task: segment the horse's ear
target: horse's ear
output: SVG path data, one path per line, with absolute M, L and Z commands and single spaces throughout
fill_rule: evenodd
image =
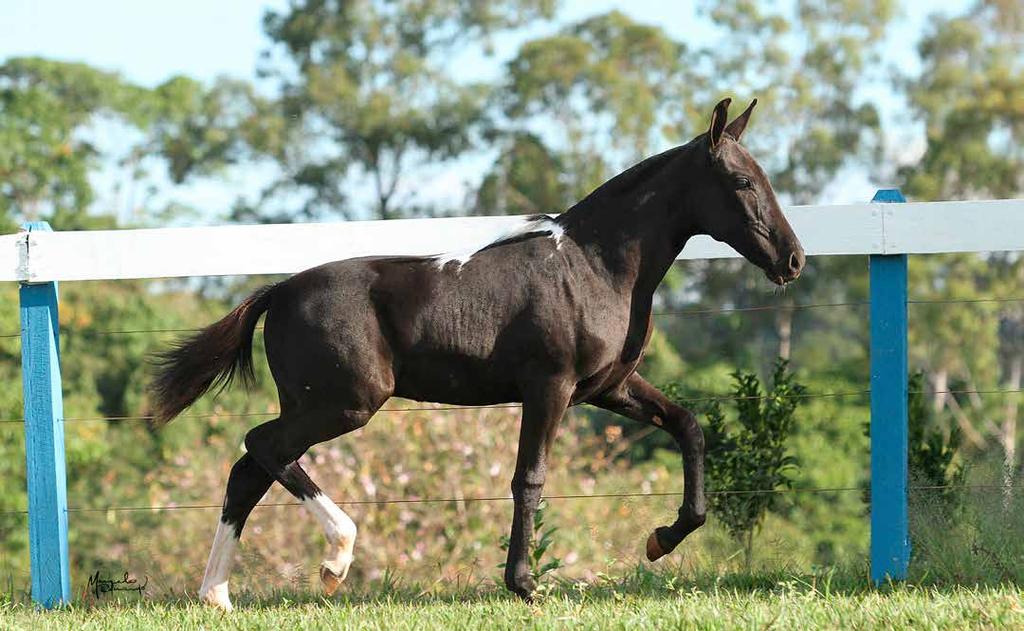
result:
M 722 134 L 726 127 L 728 108 L 731 102 L 731 98 L 725 98 L 717 104 L 712 114 L 710 128 L 709 127 L 710 147 L 712 150 L 719 144 Z
M 725 131 L 731 135 L 735 140 L 739 141 L 747 125 L 751 113 L 757 103 L 757 99 L 755 97 L 744 112 L 735 119 L 726 127 Z

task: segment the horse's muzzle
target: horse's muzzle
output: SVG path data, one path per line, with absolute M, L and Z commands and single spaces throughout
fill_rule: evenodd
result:
M 803 249 L 798 244 L 787 256 L 783 257 L 774 265 L 772 271 L 766 271 L 766 275 L 771 281 L 780 286 L 783 286 L 799 278 L 806 261 L 806 259 Z

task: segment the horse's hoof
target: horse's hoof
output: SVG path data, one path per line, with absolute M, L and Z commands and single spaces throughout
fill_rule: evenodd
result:
M 533 602 L 533 595 L 536 586 L 535 583 L 528 573 L 522 573 L 517 576 L 505 576 L 505 582 L 506 588 L 527 603 Z
M 338 573 L 329 568 L 326 564 L 321 564 L 320 569 L 320 578 L 322 585 L 325 594 L 329 596 L 333 594 L 345 579 L 347 574 L 348 566 L 347 564 L 342 572 Z
M 534 602 L 534 586 L 531 581 L 522 585 L 518 585 L 514 587 L 509 587 L 510 591 L 511 591 L 524 602 L 529 604 Z
M 661 546 L 658 540 L 656 532 L 652 532 L 646 543 L 646 556 L 649 561 L 653 562 L 667 554 Z
M 200 594 L 200 601 L 206 605 L 227 612 L 231 612 L 233 608 L 226 589 L 219 589 L 216 587 L 208 590 L 204 593 Z

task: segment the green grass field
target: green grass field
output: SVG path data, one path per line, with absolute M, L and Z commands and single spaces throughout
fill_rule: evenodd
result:
M 670 628 L 730 629 L 859 628 L 1024 628 L 1024 593 L 1017 585 L 963 586 L 886 586 L 875 591 L 865 580 L 828 574 L 815 576 L 780 573 L 696 577 L 684 580 L 639 569 L 627 577 L 603 577 L 592 583 L 551 582 L 535 604 L 522 603 L 489 584 L 466 589 L 426 592 L 415 587 L 381 583 L 364 593 L 347 593 L 331 599 L 271 593 L 260 597 L 241 595 L 235 598 L 236 610 L 231 615 L 213 611 L 182 598 L 137 602 L 125 596 L 121 601 L 39 613 L 23 603 L 10 603 L 0 607 L 0 627 L 7 629 L 145 629 L 162 628 L 195 629 L 231 628 L 236 629 L 373 629 Z

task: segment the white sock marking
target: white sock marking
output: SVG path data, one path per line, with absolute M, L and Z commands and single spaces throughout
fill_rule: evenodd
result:
M 220 607 L 228 611 L 233 610 L 229 597 L 228 580 L 234 560 L 234 556 L 238 541 L 235 535 L 235 526 L 224 522 L 220 520 L 214 539 L 199 595 L 200 599 L 206 603 Z
M 352 560 L 355 539 L 357 532 L 356 526 L 349 516 L 324 494 L 320 494 L 304 499 L 303 503 L 307 510 L 316 518 L 323 528 L 328 544 L 328 553 L 323 563 L 332 572 L 343 579 L 347 573 Z

